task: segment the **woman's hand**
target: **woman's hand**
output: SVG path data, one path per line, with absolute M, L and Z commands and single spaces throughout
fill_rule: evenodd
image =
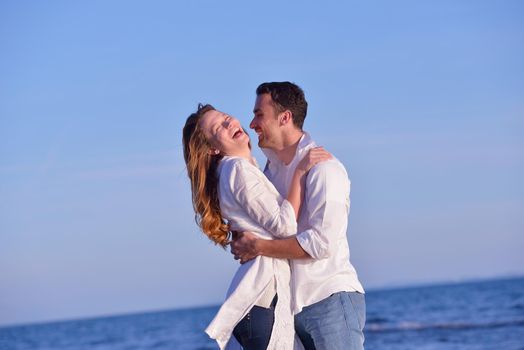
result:
M 297 166 L 297 169 L 302 171 L 305 173 L 309 171 L 312 167 L 320 162 L 332 159 L 332 155 L 328 152 L 322 147 L 316 147 L 309 150 L 307 154 L 302 159 Z

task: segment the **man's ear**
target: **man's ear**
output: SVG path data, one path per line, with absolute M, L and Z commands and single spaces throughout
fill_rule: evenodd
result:
M 217 155 L 221 152 L 219 150 L 214 148 L 210 148 L 209 150 L 208 148 L 208 154 L 211 155 Z
M 285 110 L 285 111 L 281 113 L 279 118 L 280 120 L 280 125 L 284 125 L 293 122 L 292 117 L 292 112 L 288 110 Z

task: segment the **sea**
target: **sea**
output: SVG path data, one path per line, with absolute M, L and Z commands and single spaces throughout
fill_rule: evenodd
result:
M 365 348 L 369 350 L 375 349 L 398 350 L 423 349 L 431 350 L 464 349 L 524 350 L 524 277 L 517 278 L 376 290 L 366 292 L 367 318 L 365 330 Z M 216 344 L 206 336 L 204 330 L 217 311 L 219 306 L 210 306 L 106 317 L 4 327 L 0 328 L 0 350 L 62 350 L 91 349 L 95 350 L 170 349 L 217 349 Z

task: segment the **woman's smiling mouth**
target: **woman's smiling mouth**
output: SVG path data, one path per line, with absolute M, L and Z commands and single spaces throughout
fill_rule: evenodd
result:
M 234 138 L 236 138 L 242 135 L 243 133 L 242 129 L 240 128 L 234 132 L 233 137 Z

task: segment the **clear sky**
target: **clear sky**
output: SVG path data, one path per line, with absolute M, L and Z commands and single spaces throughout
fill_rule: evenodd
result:
M 465 0 L 425 1 L 296 1 L 292 2 L 204 1 L 13 1 L 0 1 L 0 325 L 220 303 L 237 264 L 229 254 L 207 241 L 195 226 L 181 150 L 181 130 L 186 117 L 196 109 L 197 102 L 206 102 L 238 117 L 246 127 L 251 119 L 256 86 L 263 81 L 291 80 L 304 88 L 310 107 L 305 127 L 318 142 L 333 152 L 347 166 L 352 183 L 349 237 L 352 259 L 366 288 L 524 274 L 524 2 Z M 259 150 L 254 154 L 263 163 Z

